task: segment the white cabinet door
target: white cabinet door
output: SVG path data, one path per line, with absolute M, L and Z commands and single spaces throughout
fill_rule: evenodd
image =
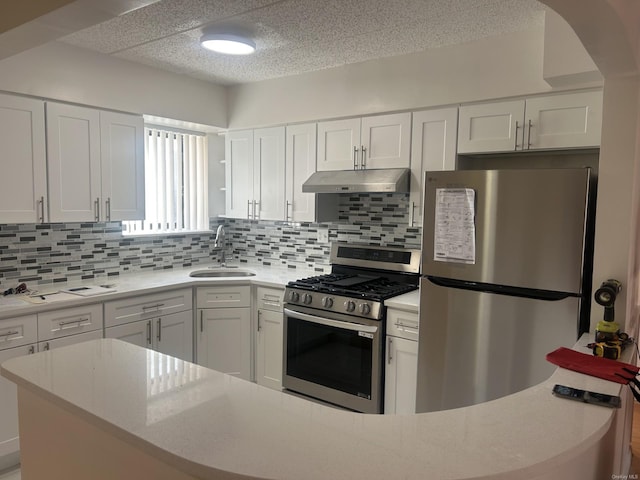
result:
M 387 336 L 387 362 L 385 372 L 385 414 L 415 414 L 418 342 L 401 338 Z
M 409 168 L 410 164 L 411 132 L 411 113 L 394 114 L 363 117 L 361 123 L 361 161 L 360 168 L 372 169 L 387 168 Z
M 19 450 L 18 423 L 17 390 L 16 385 L 12 382 L 1 376 L 0 378 L 0 458 L 10 454 L 16 454 Z M 0 363 L 10 359 L 36 352 L 36 344 L 31 344 L 3 350 L 0 350 Z
M 153 334 L 152 329 L 152 320 L 144 320 L 131 323 L 105 328 L 105 338 L 115 338 L 141 347 L 148 348 L 152 348 L 152 338 Z
M 464 105 L 459 108 L 458 153 L 470 153 L 512 151 L 522 148 L 523 134 L 523 125 L 525 104 L 524 100 L 511 101 L 473 105 Z
M 256 353 L 256 382 L 261 385 L 269 387 L 280 391 L 282 387 L 283 353 L 283 315 L 282 311 L 275 311 L 259 309 L 258 314 Z
M 360 118 L 321 122 L 317 123 L 317 171 L 342 170 L 351 170 L 359 167 L 361 156 L 361 122 Z
M 601 138 L 602 116 L 602 91 L 591 91 L 526 99 L 526 112 L 524 149 L 550 149 L 584 147 L 599 147 Z
M 6 170 L 0 177 L 0 223 L 41 223 L 47 221 L 45 202 L 47 198 L 45 125 L 43 101 L 8 95 L 0 94 L 0 161 Z
M 422 199 L 424 172 L 429 171 L 456 170 L 456 151 L 458 116 L 458 108 L 447 108 L 413 112 L 412 129 L 410 199 L 410 226 L 421 226 L 423 205 Z
M 154 349 L 162 353 L 191 362 L 193 361 L 193 318 L 192 311 L 190 310 L 159 317 L 153 320 L 153 341 Z
M 254 146 L 252 129 L 227 133 L 225 140 L 225 184 L 226 216 L 232 218 L 249 218 L 252 212 L 253 188 L 253 158 Z
M 251 380 L 251 315 L 249 306 L 240 308 L 230 308 L 202 309 L 198 311 L 197 328 L 197 364 L 247 380 Z
M 110 221 L 125 220 L 143 220 L 145 216 L 144 191 L 144 128 L 142 116 L 109 112 L 100 112 L 101 148 L 101 207 L 104 220 Z
M 49 222 L 72 222 L 95 221 L 100 219 L 100 203 L 101 192 L 100 169 L 100 114 L 98 110 L 83 107 L 46 102 L 46 117 L 49 199 Z
M 286 220 L 297 222 L 316 222 L 316 194 L 302 192 L 302 185 L 316 170 L 316 123 L 286 126 L 286 209 Z
M 265 220 L 285 220 L 285 184 L 286 180 L 285 171 L 285 127 L 255 129 L 253 133 L 254 143 L 253 168 L 253 200 L 255 204 L 254 219 Z

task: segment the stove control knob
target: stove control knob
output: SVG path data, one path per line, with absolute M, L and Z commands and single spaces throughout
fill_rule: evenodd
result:
M 349 300 L 344 303 L 344 306 L 347 312 L 352 312 L 355 310 L 356 306 L 354 302 Z
M 289 300 L 293 302 L 298 302 L 300 296 L 298 292 L 292 291 L 289 294 Z
M 359 312 L 364 315 L 366 315 L 370 313 L 371 311 L 371 306 L 367 303 L 363 303 L 359 305 Z
M 329 297 L 323 297 L 322 300 L 322 306 L 327 309 L 332 307 L 334 302 L 333 303 L 333 298 Z
M 304 304 L 308 305 L 312 303 L 312 297 L 311 295 L 307 293 L 308 294 L 304 294 L 303 299 Z

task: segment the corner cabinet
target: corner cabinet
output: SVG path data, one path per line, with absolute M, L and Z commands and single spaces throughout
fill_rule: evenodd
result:
M 410 199 L 410 213 L 409 224 L 413 226 L 422 226 L 423 198 L 423 181 L 425 171 L 456 170 L 456 149 L 458 118 L 458 107 L 447 108 L 437 109 L 413 112 L 412 127 Z
M 573 148 L 588 148 L 599 147 L 600 143 L 602 122 L 602 90 L 534 97 L 518 100 L 472 105 L 464 105 L 460 107 L 458 138 L 458 154 L 520 151 Z
M 317 171 L 390 168 L 410 168 L 410 147 L 411 113 L 400 113 L 322 122 L 318 123 Z
M 251 359 L 252 355 L 251 314 L 251 287 L 246 284 L 236 286 L 212 287 L 197 288 L 196 295 L 197 314 L 196 319 L 196 364 L 247 380 L 252 380 Z
M 0 223 L 42 223 L 48 221 L 45 204 L 47 196 L 45 122 L 44 101 L 10 95 L 0 94 L 0 159 L 6 170 L 0 178 Z
M 226 208 L 226 217 L 259 220 L 285 220 L 285 126 L 232 132 L 227 133 L 225 142 Z
M 143 120 L 141 116 L 102 111 L 86 107 L 46 102 L 49 199 L 49 222 L 111 221 L 120 220 L 144 220 L 144 153 Z
M 163 293 L 143 295 L 132 298 L 111 301 L 104 304 L 105 320 L 105 337 L 119 339 L 143 347 L 151 349 L 191 362 L 193 361 L 193 324 L 192 289 L 182 289 Z

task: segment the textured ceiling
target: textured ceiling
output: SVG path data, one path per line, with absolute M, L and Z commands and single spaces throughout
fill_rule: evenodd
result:
M 385 57 L 407 54 L 535 27 L 543 24 L 545 7 L 535 0 L 214 0 L 163 0 L 65 37 L 61 41 L 121 58 L 225 85 L 252 82 L 313 71 Z M 198 41 L 205 27 L 218 27 L 225 30 L 236 29 L 250 33 L 257 46 L 257 52 L 249 56 L 226 56 L 207 51 L 200 47 Z

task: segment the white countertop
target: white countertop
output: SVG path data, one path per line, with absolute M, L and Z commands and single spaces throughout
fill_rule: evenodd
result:
M 609 394 L 619 394 L 621 385 L 558 368 L 550 379 L 536 386 L 509 396 L 479 405 L 447 411 L 405 416 L 360 414 L 333 409 L 116 340 L 102 339 L 5 361 L 0 373 L 12 381 L 174 466 L 200 478 L 211 478 L 221 471 L 236 473 L 243 478 L 348 480 L 361 479 L 458 479 L 481 478 L 528 479 L 551 472 L 564 461 L 574 458 L 595 445 L 609 428 L 614 415 L 612 409 L 560 399 L 550 395 L 554 382 Z
M 385 300 L 385 305 L 389 308 L 393 308 L 400 309 L 412 312 L 418 313 L 419 309 L 420 295 L 420 290 L 414 290 L 414 291 Z

